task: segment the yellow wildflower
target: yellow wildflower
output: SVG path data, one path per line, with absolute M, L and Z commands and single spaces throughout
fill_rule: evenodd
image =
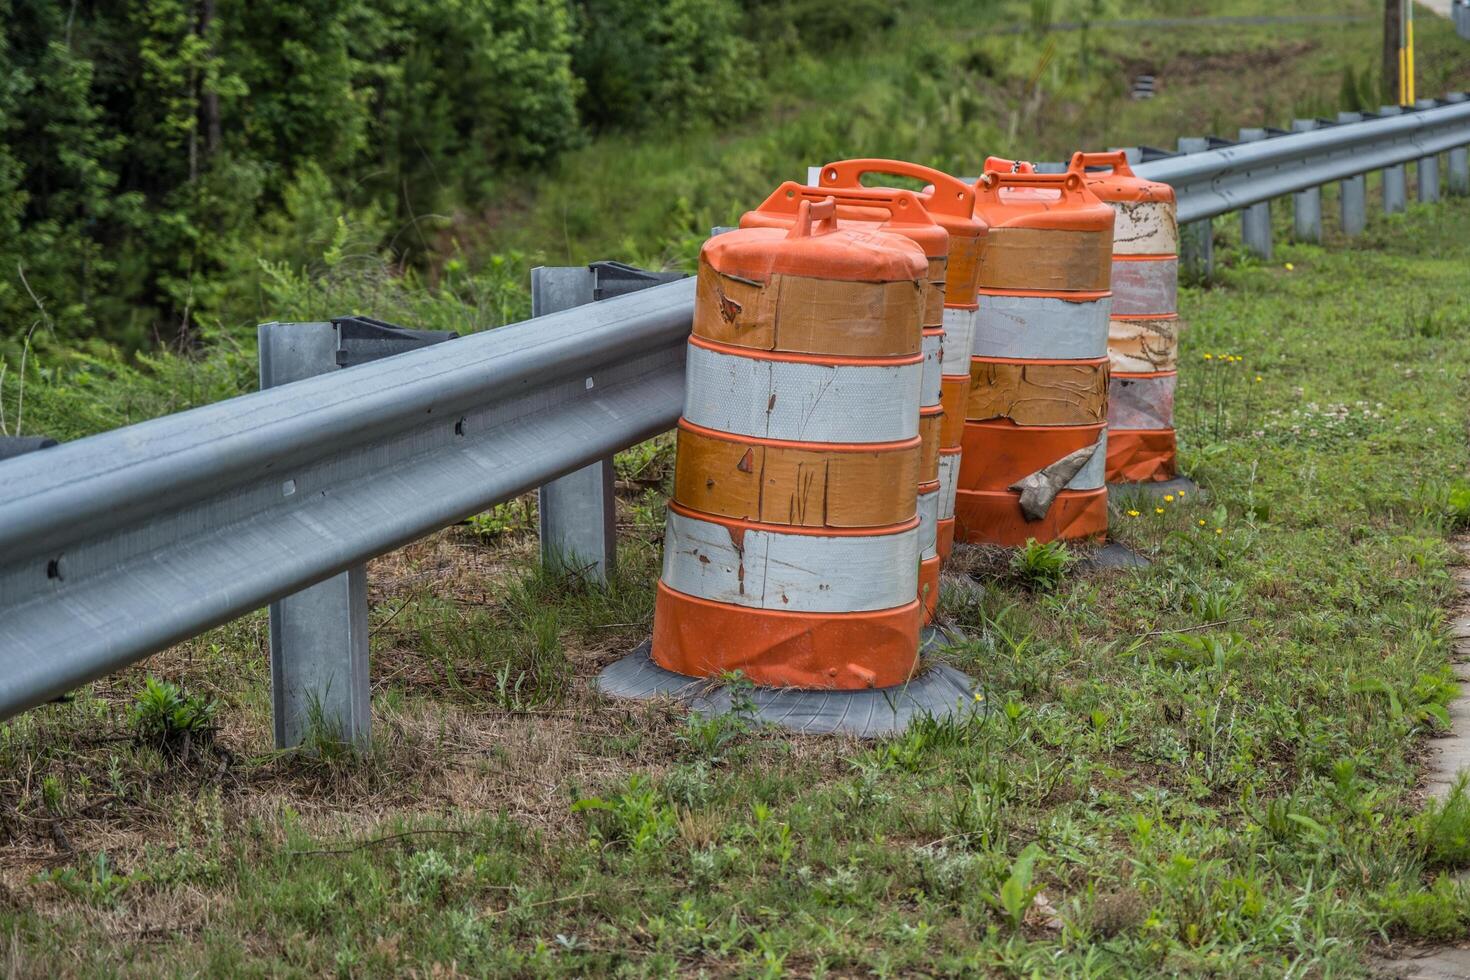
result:
M 1215 528 L 1215 532 L 1218 536 L 1223 534 L 1223 529 L 1219 527 Z
M 1203 360 L 1211 360 L 1213 357 L 1213 355 L 1209 353 L 1205 353 L 1203 356 Z
M 1258 383 L 1262 382 L 1262 376 L 1258 375 L 1255 377 L 1255 381 Z
M 1166 510 L 1162 507 L 1155 507 L 1155 514 L 1164 514 Z
M 1165 502 L 1173 502 L 1175 498 L 1172 494 L 1168 494 L 1163 497 Z
M 1287 271 L 1293 271 L 1294 267 L 1293 263 L 1288 262 L 1284 264 Z
M 1203 519 L 1198 520 L 1198 525 L 1202 527 L 1206 526 L 1207 522 Z
M 1136 517 L 1140 516 L 1140 512 L 1137 510 L 1130 510 L 1126 512 L 1129 517 Z

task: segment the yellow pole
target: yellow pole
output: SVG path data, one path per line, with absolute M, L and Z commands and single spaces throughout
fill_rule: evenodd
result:
M 1414 40 L 1413 25 L 1413 0 L 1405 0 L 1406 12 L 1406 33 L 1407 37 L 1405 82 L 1406 88 L 1405 106 L 1411 106 L 1416 102 L 1415 83 Z

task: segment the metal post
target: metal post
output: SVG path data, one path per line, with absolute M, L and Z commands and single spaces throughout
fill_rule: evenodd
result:
M 537 493 L 542 564 L 564 571 L 577 571 L 599 584 L 606 584 L 609 570 L 615 567 L 616 527 L 613 458 L 604 458 L 542 486 Z M 590 266 L 573 267 L 536 267 L 531 271 L 532 317 L 546 315 L 594 302 L 595 276 Z
M 1448 153 L 1448 192 L 1453 195 L 1470 195 L 1470 147 L 1462 146 L 1451 149 Z M 1470 6 L 1465 9 L 1470 10 Z
M 1263 259 L 1270 260 L 1272 255 L 1272 236 L 1270 202 L 1266 201 L 1246 207 L 1241 213 L 1242 233 L 1243 244 L 1252 252 Z M 1267 137 L 1264 128 L 1242 128 L 1239 132 L 1239 141 L 1246 142 L 1260 140 Z
M 1321 191 L 1319 187 L 1315 187 L 1293 194 L 1294 213 L 1294 237 L 1296 241 L 1318 243 L 1322 241 Z M 1307 132 L 1320 127 L 1316 119 L 1295 119 L 1292 124 L 1292 132 Z
M 1366 174 L 1359 174 L 1343 179 L 1339 184 L 1340 221 L 1343 233 L 1348 236 L 1355 236 L 1365 231 L 1367 211 Z M 1340 112 L 1337 116 L 1338 123 L 1360 122 L 1364 118 L 1360 112 Z
M 1211 219 L 1205 219 L 1184 225 L 1180 229 L 1180 255 L 1181 269 L 1188 269 L 1194 276 L 1207 281 L 1213 276 L 1213 228 Z M 1180 137 L 1177 142 L 1177 149 L 1182 154 L 1202 152 L 1209 148 L 1209 140 L 1205 137 Z
M 1439 159 L 1437 153 L 1419 159 L 1416 163 L 1417 187 L 1417 200 L 1422 203 L 1436 203 L 1439 199 Z M 1431 109 L 1437 106 L 1437 99 L 1420 99 L 1415 104 L 1417 109 Z
M 1385 168 L 1382 172 L 1383 200 L 1385 214 L 1403 213 L 1407 207 L 1407 190 L 1406 167 L 1402 163 Z M 1378 112 L 1380 116 L 1401 114 L 1403 110 L 1398 106 L 1381 106 Z
M 270 655 L 275 746 L 279 749 L 299 747 L 314 730 L 318 736 L 365 746 L 370 736 L 368 613 L 366 566 L 359 565 L 270 604 Z M 331 322 L 269 323 L 259 326 L 260 388 L 265 389 L 337 370 L 337 331 Z M 280 489 L 284 496 L 312 490 L 287 479 Z

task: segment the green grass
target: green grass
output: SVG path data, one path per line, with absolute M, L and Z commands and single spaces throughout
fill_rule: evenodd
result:
M 1459 200 L 1382 219 L 1359 241 L 1284 247 L 1270 264 L 1243 256 L 1230 221 L 1220 221 L 1222 268 L 1212 289 L 1187 289 L 1179 411 L 1184 466 L 1205 490 L 1115 521 L 1117 536 L 1155 561 L 1148 569 L 1089 574 L 1071 568 L 1054 587 L 1032 590 L 1002 561 L 945 581 L 942 612 L 967 638 L 946 655 L 982 683 L 990 713 L 972 722 L 925 723 L 882 743 L 792 737 L 733 721 L 688 720 L 670 706 L 605 702 L 588 687 L 597 669 L 648 635 L 668 452 L 624 462 L 621 565 L 609 590 L 537 571 L 523 526 L 451 530 L 372 564 L 375 742 L 364 754 L 301 756 L 271 751 L 263 620 L 256 614 L 0 727 L 0 957 L 19 975 L 385 974 L 668 975 L 1362 975 L 1384 942 L 1462 936 L 1470 925 L 1470 891 L 1453 876 L 1467 862 L 1465 796 L 1421 815 L 1415 793 L 1421 744 L 1456 691 L 1448 673 L 1451 537 L 1462 520 L 1470 314 L 1462 301 L 1470 202 Z M 133 736 L 129 708 L 148 673 L 216 702 L 209 745 L 181 758 Z

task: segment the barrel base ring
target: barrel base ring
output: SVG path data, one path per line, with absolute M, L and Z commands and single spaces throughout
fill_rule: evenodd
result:
M 1192 479 L 1181 474 L 1165 481 L 1122 482 L 1106 484 L 1110 502 L 1133 495 L 1138 495 L 1153 499 L 1160 499 L 1166 495 L 1173 495 L 1181 492 L 1202 497 L 1205 493 Z
M 919 716 L 948 717 L 984 712 L 986 703 L 975 698 L 975 681 L 949 664 L 930 660 L 910 682 L 895 687 L 860 690 L 811 690 L 755 686 L 749 690 L 754 719 L 803 734 L 841 734 L 872 738 L 901 733 Z M 630 653 L 602 670 L 594 684 L 602 694 L 639 700 L 668 695 L 684 703 L 695 713 L 708 716 L 727 714 L 734 710 L 729 688 L 713 678 L 695 678 L 670 671 L 651 661 L 651 641 L 645 641 Z

